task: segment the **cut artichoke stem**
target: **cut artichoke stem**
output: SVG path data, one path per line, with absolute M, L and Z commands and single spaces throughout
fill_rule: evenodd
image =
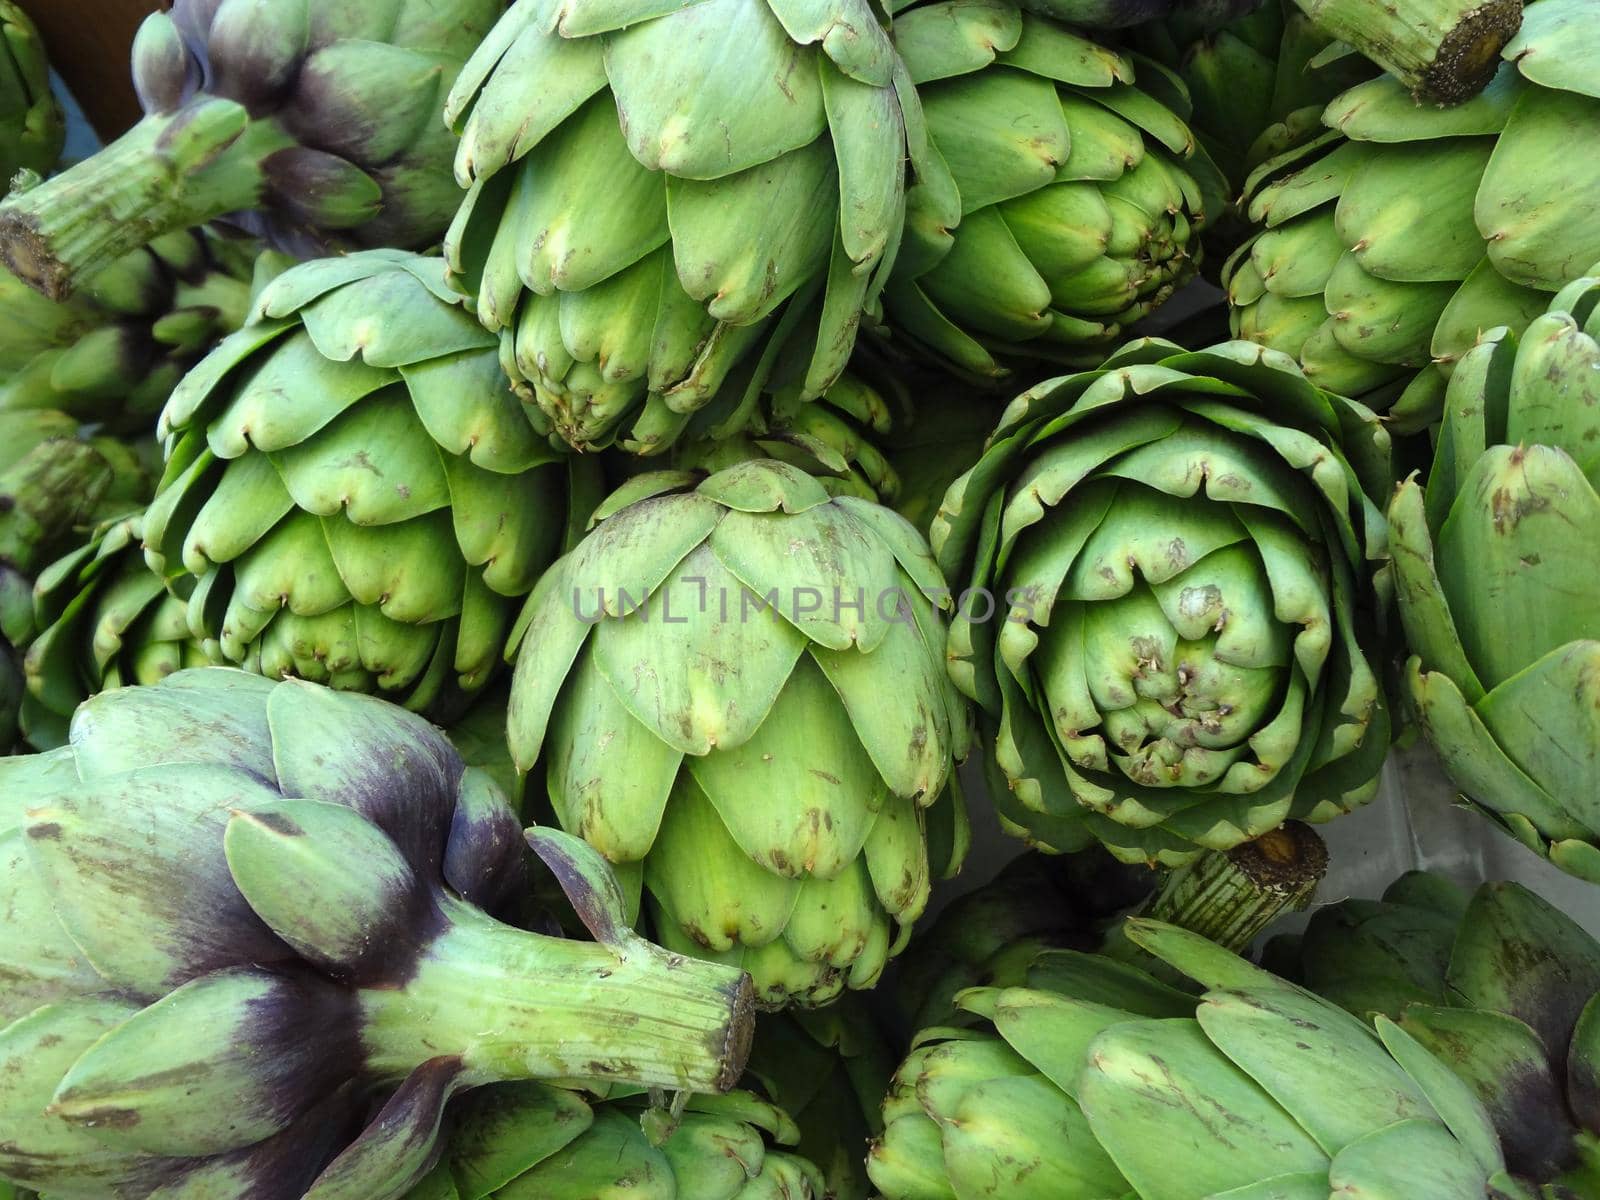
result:
M 149 114 L 113 143 L 46 182 L 11 195 L 0 208 L 0 257 L 20 279 L 53 300 L 65 300 L 86 280 L 157 237 L 201 225 L 225 214 L 257 207 L 267 183 L 263 163 L 269 155 L 294 143 L 271 122 L 251 122 L 241 105 L 207 96 L 168 114 Z
M 363 1038 L 369 1070 L 381 1078 L 401 1080 L 423 1062 L 442 1056 L 460 1058 L 463 1086 L 538 1078 L 583 1078 L 693 1091 L 726 1092 L 742 1074 L 753 1031 L 754 996 L 750 978 L 739 969 L 675 955 L 636 937 L 613 946 L 554 938 L 513 928 L 458 900 L 444 904 L 445 929 L 417 955 L 415 969 L 401 986 L 366 988 L 361 995 Z
M 1236 952 L 1243 952 L 1279 914 L 1306 909 L 1328 868 L 1329 858 L 1325 843 L 1310 826 L 1292 821 L 1281 828 L 1227 852 L 1211 851 L 1170 873 L 1142 916 L 1186 929 Z
M 1420 103 L 1454 106 L 1472 98 L 1484 89 L 1501 65 L 1500 53 L 1521 28 L 1524 0 L 1294 0 L 1325 32 L 1344 41 L 1398 77 Z

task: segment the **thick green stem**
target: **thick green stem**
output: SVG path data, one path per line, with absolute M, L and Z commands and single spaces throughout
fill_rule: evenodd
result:
M 257 207 L 265 185 L 262 162 L 270 153 L 293 144 L 286 134 L 270 122 L 251 122 L 240 104 L 202 96 L 172 113 L 147 116 L 115 142 L 45 183 L 12 195 L 0 207 L 0 255 L 16 275 L 47 296 L 61 300 L 110 264 L 161 235 L 199 225 L 230 212 Z
M 753 1030 L 754 994 L 748 976 L 736 969 L 676 955 L 632 937 L 619 947 L 547 937 L 506 926 L 462 902 L 447 903 L 448 928 L 422 953 L 416 973 L 400 988 L 364 990 L 361 1002 L 368 1069 L 383 1078 L 398 1080 L 425 1061 L 441 1056 L 460 1058 L 468 1084 L 531 1079 L 590 1079 L 695 1091 L 727 1091 L 742 1073 Z
M 1328 852 L 1320 837 L 1305 824 L 1293 823 L 1226 853 L 1212 852 L 1171 873 L 1142 916 L 1179 926 L 1238 953 L 1244 951 L 1279 914 L 1306 908 L 1328 867 Z
M 1295 0 L 1322 30 L 1355 48 L 1399 78 L 1419 101 L 1447 106 L 1461 103 L 1482 92 L 1500 65 L 1500 52 L 1521 27 L 1524 0 Z

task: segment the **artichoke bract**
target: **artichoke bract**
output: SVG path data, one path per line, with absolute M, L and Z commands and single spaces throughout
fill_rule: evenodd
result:
M 527 886 L 522 830 L 490 778 L 464 766 L 438 730 L 394 705 L 296 680 L 276 682 L 230 668 L 178 672 L 158 686 L 103 692 L 77 711 L 68 745 L 47 754 L 0 760 L 0 914 L 4 914 L 0 1004 L 0 1177 L 54 1197 L 247 1196 L 259 1200 L 380 1200 L 400 1196 L 431 1167 L 441 1119 L 452 1096 L 492 1082 L 586 1078 L 652 1087 L 724 1090 L 736 1080 L 749 1041 L 750 982 L 735 970 L 660 951 L 627 930 L 615 880 L 590 848 L 558 830 L 527 830 L 526 839 L 552 869 L 599 944 L 545 937 L 498 922 L 488 913 Z
M 438 242 L 459 200 L 449 169 L 454 143 L 441 121 L 444 99 L 461 66 L 504 9 L 504 0 L 346 0 L 309 4 L 302 0 L 175 0 L 170 12 L 151 14 L 140 27 L 132 49 L 134 84 L 147 115 L 121 138 L 51 180 L 0 203 L 0 254 L 16 274 L 48 295 L 60 298 L 153 237 L 223 218 L 300 256 L 359 246 L 426 247 Z
M 194 636 L 216 640 L 227 660 L 271 676 L 295 675 L 344 689 L 371 691 L 447 717 L 494 676 L 517 605 L 560 550 L 567 523 L 569 466 L 530 421 L 499 369 L 495 339 L 474 322 L 444 283 L 442 262 L 397 251 L 370 251 L 301 265 L 276 279 L 258 298 L 252 322 L 224 342 L 180 383 L 160 420 L 168 455 L 165 476 L 143 524 L 151 565 L 185 596 Z
M 1303 936 L 1275 952 L 1292 958 L 1301 982 L 1367 1020 L 1379 1013 L 1397 1022 L 1450 1067 L 1473 1089 L 1491 1116 L 1503 1142 L 1508 1168 L 1559 1198 L 1600 1193 L 1600 1110 L 1594 1102 L 1600 1082 L 1600 942 L 1551 904 L 1516 883 L 1485 883 L 1470 897 L 1442 878 L 1414 873 L 1395 882 L 1380 901 L 1348 900 L 1318 911 Z
M 1248 212 L 1259 231 L 1224 268 L 1235 335 L 1296 355 L 1312 382 L 1385 412 L 1397 431 L 1417 431 L 1438 421 L 1450 372 L 1483 330 L 1503 325 L 1519 330 L 1547 309 L 1550 297 L 1600 259 L 1600 214 L 1590 205 L 1564 203 L 1566 197 L 1591 195 L 1600 182 L 1594 157 L 1571 149 L 1600 139 L 1600 32 L 1588 0 L 1541 0 L 1529 6 L 1521 32 L 1503 51 L 1507 60 L 1484 94 L 1452 110 L 1421 107 L 1392 75 L 1362 84 L 1331 102 L 1323 117 L 1331 132 L 1260 167 L 1248 184 Z
M 966 589 L 950 633 L 951 670 L 962 691 L 977 700 L 1007 784 L 991 789 L 1004 823 L 1044 847 L 1067 852 L 1097 838 L 1122 860 L 1171 866 L 1254 839 L 1291 820 L 1325 822 L 1372 798 L 1391 738 L 1378 637 L 1385 583 L 1386 524 L 1376 501 L 1392 488 L 1387 435 L 1369 409 L 1313 388 L 1288 357 L 1242 342 L 1194 353 L 1148 339 L 1120 350 L 1099 369 L 1044 382 L 1011 403 L 977 465 L 952 486 L 933 525 L 932 541 L 944 573 Z
M 479 320 L 504 338 L 507 371 L 553 419 L 561 436 L 582 449 L 621 439 L 631 449 L 647 453 L 671 443 L 691 414 L 725 389 L 759 388 L 782 360 L 805 398 L 823 394 L 844 371 L 863 312 L 873 308 L 904 220 L 907 132 L 917 121 L 916 96 L 890 42 L 878 0 L 711 0 L 696 4 L 517 0 L 461 74 L 446 113 L 462 136 L 456 174 L 469 191 L 445 244 L 456 283 L 474 297 Z
M 123 686 L 156 684 L 177 670 L 223 663 L 216 644 L 196 638 L 189 627 L 184 602 L 168 590 L 160 576 L 148 568 L 142 544 L 142 513 L 135 512 L 100 525 L 85 543 L 41 570 L 34 584 L 34 636 L 23 662 L 29 693 L 23 708 L 23 726 L 29 743 L 37 749 L 52 749 L 67 741 L 68 723 L 80 704 L 94 694 Z
M 1151 313 L 1196 271 L 1196 234 L 1206 219 L 1206 189 L 1222 194 L 1220 177 L 1204 188 L 1193 172 L 1205 170 L 1186 122 L 1189 103 L 1181 81 L 1154 62 L 1135 65 L 1128 56 L 1005 0 L 897 3 L 894 40 L 922 99 L 930 163 L 908 195 L 906 234 L 882 301 L 890 333 L 975 376 L 1002 377 L 1014 359 L 1095 359 L 1134 322 Z
M 1600 726 L 1596 720 L 1596 671 L 1600 666 L 1600 581 L 1594 569 L 1600 519 L 1600 273 L 1599 269 L 1566 288 L 1519 339 L 1506 327 L 1491 331 L 1461 360 L 1450 383 L 1436 457 L 1425 494 L 1415 477 L 1400 487 L 1390 508 L 1396 586 L 1410 657 L 1406 677 L 1413 708 L 1452 779 L 1472 803 L 1523 844 L 1578 877 L 1600 883 L 1600 804 L 1592 784 L 1600 755 Z
M 785 1113 L 748 1092 L 690 1097 L 686 1110 L 665 1137 L 650 1136 L 641 1126 L 642 1103 L 623 1095 L 596 1102 L 572 1091 L 535 1083 L 497 1085 L 466 1096 L 459 1104 L 440 1164 L 407 1195 L 406 1200 L 526 1200 L 533 1197 L 634 1197 L 655 1200 L 834 1200 L 816 1166 L 800 1155 L 777 1147 L 793 1145 L 800 1133 Z
M 160 236 L 97 273 L 83 290 L 61 302 L 42 297 L 13 276 L 0 271 L 0 303 L 8 319 L 0 335 L 0 409 L 55 408 L 88 423 L 122 433 L 148 436 L 164 403 L 183 374 L 247 319 L 253 289 L 288 265 L 283 256 L 269 252 L 257 255 L 253 242 L 225 240 L 201 229 Z
M 50 87 L 49 66 L 38 30 L 23 10 L 12 0 L 0 0 L 0 188 L 8 188 L 20 169 L 45 174 L 55 165 L 67 135 L 65 116 Z
M 927 902 L 931 881 L 958 867 L 967 843 L 966 811 L 953 785 L 953 760 L 965 754 L 969 716 L 944 671 L 943 581 L 921 537 L 893 511 L 853 496 L 831 497 L 818 481 L 789 465 L 760 458 L 710 475 L 661 472 L 634 478 L 597 509 L 593 531 L 541 578 L 518 623 L 508 733 L 519 768 L 533 769 L 542 752 L 550 801 L 560 825 L 588 840 L 617 866 L 625 889 L 648 892 L 654 934 L 668 948 L 744 965 L 765 1005 L 826 1003 L 847 988 L 871 987 Z
M 1377 1036 L 1355 1016 L 1189 933 L 1156 922 L 1130 922 L 1130 935 L 1138 945 L 1205 988 L 1199 997 L 1163 984 L 1137 968 L 1068 950 L 1039 957 L 1023 987 L 972 989 L 959 997 L 962 1007 L 981 1020 L 974 1029 L 926 1029 L 900 1069 L 883 1108 L 886 1128 L 868 1160 L 869 1175 L 887 1200 L 1210 1200 L 1225 1196 L 1320 1200 L 1331 1195 L 1457 1200 L 1518 1196 L 1489 1116 L 1464 1084 L 1396 1024 L 1380 1020 Z

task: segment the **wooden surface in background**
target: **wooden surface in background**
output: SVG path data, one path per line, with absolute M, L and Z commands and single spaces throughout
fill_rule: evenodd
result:
M 167 6 L 159 0 L 19 0 L 21 6 L 33 19 L 44 35 L 51 62 L 81 105 L 86 116 L 103 140 L 109 140 L 129 128 L 142 115 L 130 78 L 129 54 L 135 30 L 147 14 Z

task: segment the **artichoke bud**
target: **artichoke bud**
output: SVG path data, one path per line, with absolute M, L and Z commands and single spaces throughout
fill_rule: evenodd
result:
M 520 891 L 526 882 L 525 851 L 521 822 L 498 784 L 486 771 L 470 767 L 464 772 L 446 845 L 443 866 L 445 880 L 463 898 L 491 912 Z
M 71 1124 L 92 1128 L 104 1144 L 120 1149 L 175 1156 L 219 1154 L 273 1136 L 341 1083 L 352 1069 L 358 1044 L 353 1008 L 345 991 L 310 973 L 246 968 L 214 973 L 183 986 L 129 1018 L 83 1053 L 60 1080 L 49 1110 Z
M 223 0 L 212 19 L 206 44 L 212 75 L 210 89 L 243 102 L 252 112 L 272 102 L 293 79 L 304 58 L 310 38 L 310 6 L 306 0 L 292 0 L 264 5 L 250 0 Z
M 146 17 L 137 30 L 131 50 L 133 83 L 142 107 L 148 113 L 169 113 L 176 110 L 198 77 L 191 56 L 173 19 L 163 11 Z
M 414 940 L 428 898 L 418 878 L 392 839 L 368 818 L 343 804 L 294 799 L 259 804 L 247 812 L 235 812 L 228 823 L 223 845 L 229 869 L 241 893 L 262 920 L 305 958 L 342 977 L 370 979 L 394 967 Z M 320 897 L 315 905 L 305 902 L 308 896 Z

